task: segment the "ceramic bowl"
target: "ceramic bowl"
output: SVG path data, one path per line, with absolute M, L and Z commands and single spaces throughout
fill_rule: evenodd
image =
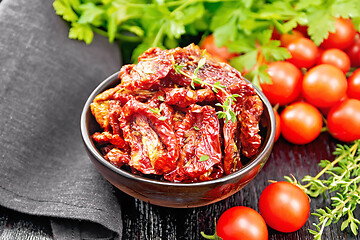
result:
M 267 160 L 274 144 L 275 128 L 275 117 L 271 105 L 263 93 L 255 87 L 257 93 L 263 102 L 264 109 L 260 123 L 261 127 L 260 133 L 263 139 L 262 144 L 259 151 L 243 168 L 236 172 L 217 179 L 204 182 L 190 183 L 174 183 L 146 178 L 146 177 L 136 175 L 116 167 L 107 161 L 93 143 L 91 136 L 94 132 L 101 130 L 90 110 L 90 104 L 97 95 L 105 90 L 115 86 L 120 82 L 117 72 L 112 75 L 105 80 L 91 93 L 84 106 L 81 117 L 81 132 L 83 141 L 89 157 L 97 169 L 109 182 L 122 191 L 133 197 L 152 204 L 161 206 L 177 208 L 183 208 L 198 207 L 214 203 L 224 199 L 234 194 L 254 179 Z

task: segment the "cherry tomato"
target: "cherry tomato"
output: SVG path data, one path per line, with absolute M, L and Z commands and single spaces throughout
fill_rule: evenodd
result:
M 224 212 L 220 217 L 217 223 L 216 228 L 217 235 L 224 240 L 268 240 L 268 232 L 266 224 L 264 220 L 260 214 L 254 210 L 250 208 L 242 206 L 236 206 L 238 207 L 233 207 Z
M 304 37 L 304 36 L 300 31 L 294 30 L 293 29 L 292 33 L 288 33 L 281 35 L 280 40 L 282 46 L 287 47 L 288 44 L 293 40 L 297 38 Z
M 234 53 L 230 53 L 227 48 L 226 46 L 218 47 L 215 43 L 215 39 L 213 35 L 209 35 L 203 39 L 200 44 L 200 48 L 203 49 L 207 49 L 205 50 L 209 53 L 217 60 L 225 61 L 230 59 L 236 56 L 236 54 Z
M 293 232 L 301 228 L 306 222 L 308 218 L 310 210 L 310 206 L 309 201 L 307 196 L 300 188 L 295 185 L 288 182 L 275 182 L 268 186 L 264 189 L 260 196 L 259 203 L 259 210 L 269 227 L 282 232 Z
M 282 112 L 280 116 L 281 122 L 281 135 L 288 141 L 295 144 L 306 144 L 311 142 L 317 138 L 321 131 L 323 123 L 322 120 L 322 116 L 318 109 L 308 103 L 304 102 L 298 102 L 290 105 L 285 108 Z
M 360 67 L 359 69 L 355 70 L 351 75 L 348 80 L 348 85 L 347 94 L 349 98 L 354 98 L 360 100 Z
M 339 49 L 333 48 L 332 49 L 328 49 L 322 52 L 318 61 L 318 64 L 329 64 L 339 68 L 340 69 L 345 73 L 349 71 L 350 67 L 350 59 L 348 55 L 343 51 Z
M 299 97 L 301 93 L 301 89 L 302 73 L 297 67 L 292 64 L 288 62 L 278 61 L 280 62 L 273 62 L 268 65 L 267 71 L 270 76 L 272 80 L 272 84 L 265 83 L 261 83 L 261 87 L 264 93 L 268 99 L 273 105 L 278 104 L 283 106 L 290 103 L 294 101 Z
M 275 120 L 276 125 L 275 138 L 275 142 L 277 141 L 280 135 L 281 131 L 281 123 L 280 116 L 276 110 L 274 108 Z
M 343 98 L 346 93 L 347 87 L 347 80 L 345 74 L 338 68 L 334 66 L 327 64 L 322 64 L 314 67 L 307 72 L 304 76 L 302 84 L 302 92 L 305 99 L 307 101 L 313 105 L 319 107 L 329 107 L 333 105 Z
M 332 108 L 328 114 L 327 119 L 327 126 L 329 131 L 333 137 L 339 140 L 346 142 L 350 142 L 355 140 L 360 139 L 360 100 L 354 99 L 346 99 L 346 100 L 336 105 Z
M 296 66 L 300 68 L 304 67 L 305 68 L 309 68 L 313 66 L 316 62 L 316 61 L 318 54 L 318 49 L 314 42 L 313 43 L 310 39 L 302 37 L 304 38 L 297 38 L 291 41 L 287 46 L 288 51 L 290 52 L 292 57 L 287 60 L 292 63 Z
M 345 50 L 348 55 L 350 59 L 351 65 L 353 67 L 360 67 L 360 37 L 358 34 L 357 38 L 355 38 L 354 42 Z
M 346 100 L 347 98 L 348 100 L 348 95 L 345 95 L 344 97 L 339 100 L 341 101 L 339 101 L 332 106 L 328 107 L 320 107 L 318 108 L 319 110 L 323 115 L 324 116 L 326 117 L 334 105 L 335 105 Z
M 328 38 L 323 41 L 321 45 L 321 47 L 326 48 L 333 48 L 344 49 L 350 46 L 351 45 L 356 34 L 356 31 L 353 24 L 350 19 L 336 18 L 335 21 L 335 32 L 330 32 Z

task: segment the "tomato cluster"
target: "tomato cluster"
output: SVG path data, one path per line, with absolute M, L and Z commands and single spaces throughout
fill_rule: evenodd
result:
M 357 33 L 351 20 L 339 18 L 335 20 L 335 32 L 330 32 L 328 37 L 318 46 L 307 36 L 306 28 L 300 26 L 294 29 L 291 34 L 284 34 L 277 37 L 281 43 L 290 53 L 292 57 L 284 61 L 267 63 L 267 71 L 273 83 L 260 83 L 262 90 L 267 97 L 271 104 L 280 106 L 280 120 L 277 119 L 277 139 L 280 134 L 288 141 L 295 144 L 308 144 L 318 137 L 322 130 L 328 130 L 333 137 L 341 141 L 350 142 L 360 138 L 360 69 L 355 69 L 360 67 L 360 34 Z M 208 40 L 203 42 L 203 47 L 208 49 L 210 53 L 224 60 L 229 60 L 233 55 L 229 54 L 225 47 L 217 48 L 212 38 L 212 43 Z
M 293 184 L 288 182 L 275 182 L 266 187 L 261 194 L 259 200 L 259 210 L 260 214 L 252 208 L 241 206 L 232 207 L 224 212 L 217 221 L 215 234 L 210 236 L 201 233 L 207 239 L 216 239 L 231 240 L 268 240 L 268 226 L 278 231 L 287 233 L 299 230 L 306 222 L 309 216 L 310 210 L 310 205 L 308 197 L 300 188 Z

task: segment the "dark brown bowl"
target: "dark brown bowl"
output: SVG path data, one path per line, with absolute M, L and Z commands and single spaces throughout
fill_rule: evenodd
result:
M 204 182 L 192 183 L 174 183 L 156 180 L 151 179 L 133 174 L 118 168 L 107 161 L 93 143 L 91 136 L 94 132 L 100 130 L 98 125 L 90 110 L 90 104 L 97 95 L 105 90 L 115 86 L 120 82 L 117 72 L 112 75 L 102 82 L 91 94 L 85 104 L 82 112 L 80 125 L 82 137 L 89 157 L 98 170 L 109 182 L 122 191 L 134 197 L 146 202 L 153 204 L 167 207 L 182 208 L 198 207 L 217 202 L 230 196 L 237 192 L 252 180 L 262 168 L 269 156 L 274 145 L 275 127 L 275 117 L 270 103 L 261 91 L 255 88 L 256 92 L 260 97 L 264 104 L 264 110 L 261 121 L 261 134 L 263 137 L 263 142 L 258 154 L 249 161 L 243 168 L 236 172 L 221 178 Z

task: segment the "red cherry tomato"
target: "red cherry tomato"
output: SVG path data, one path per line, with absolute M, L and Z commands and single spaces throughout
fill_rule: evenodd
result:
M 355 38 L 354 42 L 345 50 L 348 55 L 350 59 L 351 65 L 353 67 L 360 67 L 360 35 L 358 35 L 357 38 Z
M 339 68 L 340 69 L 345 73 L 349 71 L 350 67 L 350 59 L 348 55 L 343 51 L 339 49 L 333 48 L 332 49 L 328 49 L 322 52 L 318 61 L 318 64 L 329 64 Z
M 224 240 L 268 240 L 268 232 L 266 224 L 264 220 L 260 214 L 254 210 L 250 208 L 242 206 L 236 206 L 238 207 L 233 207 L 224 212 L 220 217 L 217 223 L 216 228 L 217 235 Z
M 336 105 L 332 108 L 328 114 L 327 119 L 327 126 L 329 131 L 333 137 L 339 140 L 346 142 L 350 142 L 355 140 L 360 139 L 360 100 L 354 99 L 346 99 L 346 100 Z
M 281 122 L 281 135 L 288 141 L 295 144 L 306 144 L 311 142 L 317 138 L 321 131 L 323 123 L 322 120 L 322 116 L 318 109 L 308 103 L 304 102 L 298 102 L 290 105 L 285 108 L 282 112 L 280 116 Z
M 302 84 L 302 92 L 305 99 L 307 101 L 313 105 L 319 107 L 329 107 L 335 104 L 345 96 L 347 88 L 347 80 L 345 74 L 338 68 L 328 64 L 321 64 L 310 69 L 304 76 Z
M 348 85 L 347 94 L 349 98 L 354 98 L 360 100 L 360 67 L 359 69 L 355 70 L 351 75 L 348 80 Z
M 319 110 L 323 115 L 324 116 L 326 117 L 334 105 L 339 104 L 341 102 L 346 101 L 344 100 L 348 99 L 348 95 L 345 95 L 343 98 L 332 106 L 328 107 L 320 107 L 318 108 Z
M 292 64 L 288 62 L 278 61 L 280 62 L 273 62 L 268 65 L 267 71 L 270 76 L 272 80 L 272 84 L 261 83 L 261 87 L 264 93 L 268 99 L 273 105 L 278 104 L 283 106 L 290 103 L 294 101 L 299 97 L 301 93 L 301 89 L 302 73 L 297 67 Z
M 280 40 L 282 46 L 287 47 L 288 44 L 293 40 L 299 38 L 304 37 L 304 36 L 300 31 L 294 30 L 293 29 L 292 33 L 288 33 L 281 35 Z
M 310 210 L 310 206 L 309 201 L 307 196 L 300 188 L 295 185 L 288 182 L 275 182 L 268 186 L 264 189 L 260 196 L 259 203 L 259 210 L 268 225 L 272 228 L 281 232 L 293 232 L 301 228 L 306 222 L 308 218 Z
M 277 141 L 280 135 L 281 131 L 281 123 L 280 116 L 276 110 L 274 110 L 275 118 L 276 127 L 275 134 L 275 142 Z
M 234 53 L 230 53 L 227 48 L 226 46 L 218 47 L 215 43 L 215 39 L 213 35 L 209 35 L 203 39 L 200 44 L 200 48 L 203 49 L 207 49 L 205 50 L 209 53 L 217 60 L 223 61 L 223 62 L 232 58 L 236 56 L 236 54 Z
M 296 66 L 300 68 L 304 67 L 305 68 L 309 68 L 313 66 L 316 62 L 316 61 L 318 54 L 318 49 L 314 42 L 307 38 L 297 38 L 293 40 L 287 45 L 287 48 L 291 55 L 292 56 L 288 61 L 292 63 Z
M 335 19 L 335 32 L 330 32 L 328 38 L 323 41 L 321 45 L 321 47 L 326 48 L 333 48 L 344 49 L 350 46 L 351 45 L 356 34 L 356 31 L 353 24 L 350 19 L 346 19 L 339 18 Z

